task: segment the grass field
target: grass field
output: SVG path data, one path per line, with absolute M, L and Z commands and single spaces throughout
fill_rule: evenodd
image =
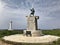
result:
M 0 38 L 4 36 L 12 35 L 15 34 L 22 34 L 23 32 L 23 30 L 0 30 Z
M 60 36 L 60 29 L 55 29 L 53 30 L 44 30 L 43 31 L 42 30 L 43 34 L 47 35 L 51 35 Z
M 12 31 L 6 30 L 0 30 L 0 40 L 1 40 L 1 36 L 2 37 L 15 34 L 23 34 L 23 30 L 10 30 Z M 42 33 L 45 35 L 53 35 L 60 36 L 60 29 L 54 29 L 52 30 L 42 30 Z M 27 43 L 29 44 L 25 43 L 13 43 L 13 45 L 60 45 L 60 39 L 57 41 L 55 41 L 51 43 L 45 44 L 31 44 Z M 0 41 L 0 43 L 3 42 L 1 41 Z M 9 45 L 10 45 L 10 44 L 9 43 Z M 12 44 L 11 43 L 11 45 L 12 45 Z M 0 45 L 1 45 L 1 44 L 0 44 Z

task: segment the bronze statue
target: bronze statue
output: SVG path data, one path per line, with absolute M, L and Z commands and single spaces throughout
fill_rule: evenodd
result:
M 33 7 L 31 10 L 30 8 L 31 12 L 31 13 L 29 14 L 34 16 L 35 11 Z

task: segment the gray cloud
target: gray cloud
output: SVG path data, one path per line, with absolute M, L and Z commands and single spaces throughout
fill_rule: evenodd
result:
M 40 17 L 39 22 L 39 26 L 38 24 L 39 28 L 44 29 L 58 28 L 60 28 L 60 23 L 59 25 L 60 21 L 59 18 L 60 20 L 59 16 L 60 17 L 59 13 L 60 15 L 60 0 L 1 0 L 0 3 L 1 1 L 4 5 L 2 6 L 4 7 L 2 12 L 0 12 L 0 29 L 3 28 L 8 28 L 9 24 L 8 24 L 11 19 L 13 22 L 13 26 L 14 30 L 16 28 L 24 28 L 22 27 L 26 28 L 26 17 L 24 16 L 29 15 L 30 11 L 29 9 L 32 7 L 34 7 L 36 11 L 35 15 L 41 16 Z

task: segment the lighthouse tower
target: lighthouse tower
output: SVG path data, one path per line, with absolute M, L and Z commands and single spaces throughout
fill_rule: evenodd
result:
M 12 30 L 12 21 L 10 21 L 8 30 Z

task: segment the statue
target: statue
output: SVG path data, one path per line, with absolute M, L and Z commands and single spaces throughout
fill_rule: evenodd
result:
M 31 10 L 30 8 L 31 12 L 31 13 L 29 14 L 34 16 L 35 11 L 33 7 Z

